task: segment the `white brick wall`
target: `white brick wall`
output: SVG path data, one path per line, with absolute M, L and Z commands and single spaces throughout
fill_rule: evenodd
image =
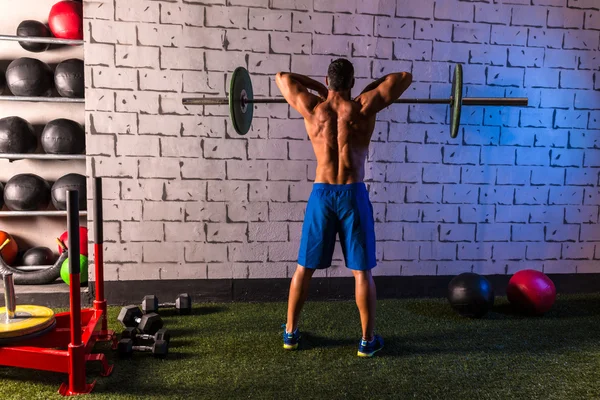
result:
M 232 71 L 241 64 L 251 71 L 256 95 L 281 96 L 272 79 L 278 70 L 292 70 L 322 80 L 329 62 L 337 56 L 352 58 L 358 79 L 356 91 L 383 74 L 400 70 L 412 71 L 415 81 L 407 97 L 448 96 L 454 62 L 464 63 L 467 96 L 529 96 L 531 106 L 521 109 L 473 107 L 463 109 L 463 126 L 457 139 L 449 139 L 446 106 L 395 106 L 380 114 L 368 159 L 367 178 L 377 222 L 379 275 L 416 275 L 449 274 L 470 271 L 487 274 L 510 274 L 527 267 L 555 273 L 599 272 L 600 249 L 599 208 L 600 126 L 599 77 L 600 15 L 595 0 L 477 2 L 458 0 L 373 0 L 353 1 L 305 0 L 174 0 L 168 1 L 116 0 L 99 3 L 86 0 L 87 62 L 91 77 L 87 103 L 88 149 L 96 175 L 108 177 L 116 190 L 106 191 L 110 244 L 106 244 L 109 279 L 193 279 L 289 277 L 294 269 L 302 219 L 314 176 L 315 159 L 299 114 L 281 105 L 257 107 L 252 131 L 245 137 L 236 136 L 227 117 L 227 107 L 182 107 L 180 98 L 192 96 L 226 96 Z M 321 276 L 347 276 L 345 269 L 336 266 Z M 336 248 L 335 265 L 342 265 L 340 248 Z

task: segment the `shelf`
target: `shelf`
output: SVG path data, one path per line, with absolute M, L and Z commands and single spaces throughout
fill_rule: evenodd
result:
M 50 37 L 27 37 L 11 35 L 0 35 L 0 40 L 11 41 L 23 42 L 40 43 L 57 44 L 68 45 L 83 45 L 85 41 L 81 40 L 62 39 Z
M 57 97 L 27 96 L 0 96 L 0 101 L 26 102 L 35 102 L 58 103 L 85 103 L 85 98 L 75 98 Z
M 86 160 L 86 154 L 68 155 L 42 154 L 30 153 L 32 154 L 26 153 L 19 154 L 17 153 L 0 153 L 0 159 L 18 160 L 25 159 L 51 160 Z
M 33 217 L 37 216 L 58 217 L 67 217 L 67 211 L 0 211 L 0 217 Z M 81 216 L 87 216 L 87 211 L 80 211 L 79 214 Z

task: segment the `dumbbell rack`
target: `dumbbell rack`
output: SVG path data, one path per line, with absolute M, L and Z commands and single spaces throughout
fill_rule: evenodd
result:
M 65 396 L 91 393 L 96 381 L 88 385 L 86 381 L 86 364 L 93 361 L 102 363 L 101 377 L 112 374 L 113 365 L 109 365 L 104 354 L 91 354 L 96 342 L 111 342 L 114 350 L 117 346 L 117 338 L 115 332 L 107 328 L 107 302 L 104 296 L 102 185 L 101 178 L 94 178 L 94 239 L 96 290 L 96 297 L 92 308 L 81 309 L 79 250 L 79 216 L 77 191 L 68 191 L 67 208 L 70 285 L 70 311 L 56 314 L 56 328 L 49 333 L 33 339 L 17 341 L 8 346 L 0 347 L 0 365 L 64 373 L 69 374 L 69 382 L 61 384 L 59 393 Z

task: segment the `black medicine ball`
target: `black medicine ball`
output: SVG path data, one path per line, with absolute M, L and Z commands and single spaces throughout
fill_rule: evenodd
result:
M 37 140 L 33 126 L 27 121 L 19 117 L 13 116 L 0 119 L 0 153 L 27 153 L 35 151 L 37 144 Z
M 22 258 L 22 264 L 25 266 L 33 266 L 50 265 L 55 262 L 55 256 L 49 248 L 45 247 L 33 247 L 25 252 Z
M 4 201 L 6 205 L 10 210 L 19 211 L 33 211 L 47 208 L 50 201 L 50 186 L 46 180 L 34 174 L 20 174 L 14 176 L 6 183 L 4 191 Z
M 7 84 L 13 95 L 18 96 L 50 96 L 52 91 L 53 73 L 49 66 L 45 63 L 36 59 L 25 57 L 12 61 L 9 65 L 6 72 L 6 78 Z
M 484 277 L 475 273 L 463 273 L 453 278 L 448 287 L 448 300 L 451 305 L 460 315 L 473 318 L 479 318 L 483 316 L 493 307 L 494 301 L 494 291 L 489 281 Z
M 0 211 L 3 208 L 4 204 L 4 186 L 0 181 Z
M 86 177 L 80 174 L 72 173 L 63 176 L 56 181 L 52 187 L 51 194 L 52 202 L 57 210 L 66 210 L 67 206 L 67 190 L 78 190 L 79 208 L 81 211 L 86 210 L 87 202 L 87 194 Z
M 77 122 L 67 119 L 56 119 L 48 123 L 45 127 L 40 138 L 42 146 L 45 152 L 49 154 L 80 154 L 84 152 L 85 148 L 85 133 L 83 127 Z
M 83 98 L 85 86 L 84 77 L 84 61 L 77 59 L 71 59 L 61 62 L 56 68 L 54 78 L 56 88 L 58 92 L 62 97 L 77 98 Z
M 44 24 L 38 21 L 32 20 L 26 20 L 21 22 L 17 28 L 16 36 L 25 37 L 52 37 L 49 28 Z M 50 45 L 49 43 L 21 42 L 20 41 L 19 43 L 23 49 L 33 52 L 37 53 L 46 51 Z
M 4 72 L 0 70 L 0 95 L 3 93 L 6 85 L 5 77 Z

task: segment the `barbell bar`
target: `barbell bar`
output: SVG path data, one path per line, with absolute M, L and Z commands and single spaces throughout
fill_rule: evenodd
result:
M 473 97 L 471 98 L 463 98 L 462 106 L 528 106 L 528 98 L 505 98 Z M 436 98 L 432 99 L 416 98 L 407 98 L 403 99 L 399 99 L 393 102 L 395 104 L 433 104 L 452 105 L 454 98 Z M 201 106 L 220 105 L 228 105 L 230 100 L 223 97 L 221 98 L 187 98 L 183 99 L 183 105 L 197 105 Z M 287 103 L 286 99 L 272 98 L 257 98 L 253 99 L 243 99 L 242 101 L 247 104 L 279 104 Z
M 209 106 L 216 105 L 228 105 L 230 109 L 230 115 L 234 128 L 238 134 L 245 135 L 250 129 L 253 116 L 253 107 L 248 107 L 249 104 L 283 104 L 288 102 L 282 98 L 254 98 L 250 75 L 246 69 L 238 66 L 232 75 L 230 86 L 229 97 L 207 98 L 186 98 L 182 100 L 183 105 Z M 394 104 L 436 104 L 449 105 L 451 110 L 450 137 L 455 138 L 458 134 L 462 106 L 510 106 L 523 107 L 528 105 L 528 98 L 516 97 L 479 97 L 463 98 L 463 73 L 461 64 L 456 64 L 454 69 L 451 94 L 450 98 L 401 98 L 395 101 Z

